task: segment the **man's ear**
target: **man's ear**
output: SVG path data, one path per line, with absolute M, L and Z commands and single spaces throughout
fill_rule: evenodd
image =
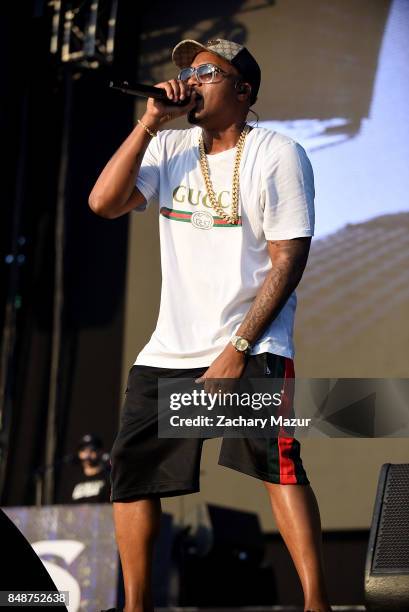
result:
M 241 81 L 237 81 L 235 85 L 236 90 L 238 94 L 248 94 L 248 98 L 250 98 L 251 94 L 251 85 L 248 83 Z

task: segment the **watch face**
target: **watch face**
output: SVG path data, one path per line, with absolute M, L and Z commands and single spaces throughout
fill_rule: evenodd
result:
M 236 347 L 238 350 L 243 351 L 247 350 L 249 344 L 247 340 L 243 338 L 239 338 L 236 342 Z

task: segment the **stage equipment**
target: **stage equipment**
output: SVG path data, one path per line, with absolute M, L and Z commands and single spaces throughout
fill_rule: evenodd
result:
M 50 3 L 53 9 L 52 30 L 50 44 L 50 52 L 58 56 L 61 61 L 65 63 L 73 62 L 87 68 L 97 68 L 102 64 L 111 64 L 114 58 L 114 41 L 118 4 L 118 0 L 90 0 L 74 2 L 55 0 Z
M 32 507 L 6 507 L 4 513 L 0 511 L 0 524 L 5 545 L 10 554 L 2 572 L 3 588 L 11 590 L 51 590 L 69 591 L 70 610 L 83 609 L 91 611 L 105 609 L 115 605 L 122 609 L 124 601 L 122 576 L 115 539 L 111 504 L 86 504 L 70 505 L 66 504 L 38 508 Z M 169 605 L 171 554 L 175 534 L 172 515 L 163 512 L 161 519 L 160 532 L 154 550 L 152 577 L 155 607 L 165 607 Z
M 199 555 L 187 536 L 183 554 L 179 561 L 180 573 L 180 595 L 179 606 L 198 606 L 209 607 L 220 606 L 231 607 L 273 605 L 276 601 L 275 578 L 272 567 L 264 565 L 265 537 L 261 529 L 258 517 L 255 513 L 243 512 L 229 508 L 208 504 L 207 508 L 212 530 L 213 547 L 207 555 Z
M 365 596 L 368 609 L 374 612 L 399 611 L 403 612 L 409 610 L 409 464 L 384 464 L 381 469 L 375 503 L 367 553 L 365 575 Z
M 3 550 L 7 555 L 7 559 L 2 565 L 2 569 L 0 583 L 0 590 L 15 591 L 49 591 L 57 594 L 57 588 L 43 564 L 19 529 L 15 526 L 15 521 L 10 519 L 7 514 L 0 510 L 0 531 L 2 535 L 2 544 Z M 68 609 L 64 606 L 60 608 L 66 610 Z M 38 610 L 40 606 L 33 608 Z
M 71 65 L 63 73 L 63 84 L 65 99 L 61 152 L 55 227 L 55 259 L 53 325 L 47 424 L 46 464 L 50 465 L 54 464 L 57 444 L 57 407 L 60 401 L 59 395 L 62 353 L 62 324 L 64 304 L 66 197 L 66 193 L 71 126 L 73 69 L 94 69 L 111 64 L 113 60 L 117 7 L 117 0 L 107 1 L 94 0 L 70 2 L 56 0 L 52 3 L 53 13 L 50 52 L 56 55 L 62 63 Z M 47 470 L 44 475 L 44 498 L 42 502 L 48 504 L 53 502 L 55 493 L 54 470 Z

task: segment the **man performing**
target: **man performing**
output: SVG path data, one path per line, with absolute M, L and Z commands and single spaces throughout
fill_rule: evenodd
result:
M 191 97 L 188 105 L 180 107 L 149 99 L 144 115 L 101 173 L 88 200 L 94 213 L 113 219 L 134 210 L 143 211 L 152 198 L 159 201 L 162 284 L 160 310 L 156 329 L 130 371 L 120 430 L 112 450 L 112 493 L 116 533 L 124 577 L 127 612 L 153 611 L 150 583 L 152 548 L 160 521 L 160 498 L 199 491 L 199 467 L 203 439 L 157 439 L 157 380 L 162 377 L 194 378 L 205 383 L 207 379 L 251 377 L 294 378 L 292 337 L 296 299 L 294 291 L 304 271 L 314 227 L 314 189 L 312 169 L 303 148 L 283 135 L 247 125 L 246 118 L 257 97 L 260 81 L 260 67 L 246 48 L 234 42 L 218 39 L 203 44 L 186 39 L 174 47 L 172 59 L 181 71 L 177 78 L 159 84 L 173 103 Z M 269 439 L 224 439 L 218 463 L 262 480 L 269 494 L 274 517 L 300 577 L 307 611 L 331 611 L 324 583 L 320 518 L 317 503 L 301 461 L 299 441 L 289 436 Z M 189 130 L 158 130 L 184 113 L 192 126 Z

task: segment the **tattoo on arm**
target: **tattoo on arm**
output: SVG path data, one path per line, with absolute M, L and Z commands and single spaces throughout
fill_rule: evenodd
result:
M 272 263 L 272 267 L 265 279 L 243 321 L 236 334 L 245 338 L 252 344 L 257 340 L 267 326 L 278 314 L 300 281 L 307 262 L 311 238 L 297 238 L 292 240 L 268 241 L 268 248 Z

